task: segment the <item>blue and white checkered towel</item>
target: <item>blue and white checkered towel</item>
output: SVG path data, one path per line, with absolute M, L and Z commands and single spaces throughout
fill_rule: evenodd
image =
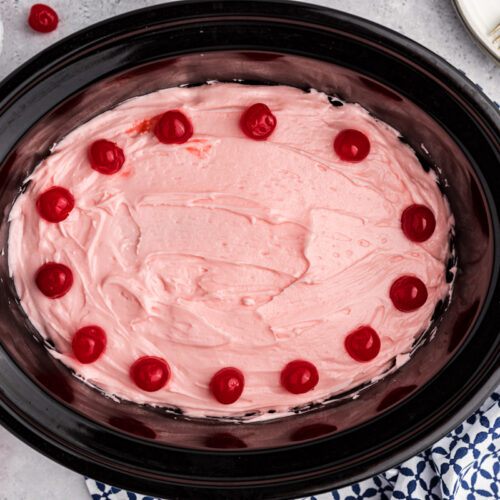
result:
M 430 448 L 398 466 L 357 484 L 327 493 L 309 497 L 303 500 L 358 500 L 362 499 L 385 500 L 399 499 L 412 500 L 477 500 L 483 498 L 500 499 L 500 386 L 481 407 L 480 409 L 445 437 Z M 155 498 L 125 491 L 87 478 L 87 485 L 93 500 L 160 500 Z

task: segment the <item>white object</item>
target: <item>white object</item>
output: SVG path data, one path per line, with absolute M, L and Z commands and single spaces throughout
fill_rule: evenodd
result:
M 453 0 L 453 3 L 460 17 L 472 36 L 481 46 L 485 50 L 500 63 L 500 43 L 492 43 L 496 36 L 490 34 L 495 27 L 500 23 L 500 0 Z

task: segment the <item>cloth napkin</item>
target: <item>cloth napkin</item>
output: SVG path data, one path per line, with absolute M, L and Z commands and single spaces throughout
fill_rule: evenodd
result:
M 358 500 L 362 499 L 385 500 L 401 499 L 410 500 L 478 500 L 482 498 L 500 499 L 500 386 L 473 415 L 446 436 L 431 447 L 396 467 L 359 483 L 330 492 L 303 498 L 301 500 Z M 125 491 L 86 477 L 86 483 L 93 500 L 161 500 L 157 498 Z

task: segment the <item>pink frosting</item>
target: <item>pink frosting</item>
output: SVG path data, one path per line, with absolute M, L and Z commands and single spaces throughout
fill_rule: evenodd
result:
M 53 340 L 58 358 L 86 380 L 108 393 L 141 403 L 178 407 L 191 416 L 241 415 L 247 412 L 274 409 L 281 412 L 346 391 L 383 374 L 398 356 L 404 361 L 416 336 L 428 327 L 436 303 L 450 292 L 444 276 L 453 216 L 437 187 L 435 174 L 424 172 L 411 149 L 399 141 L 395 130 L 369 116 L 358 104 L 331 107 L 325 94 L 281 87 L 215 84 L 198 87 L 167 89 L 130 100 L 80 126 L 54 147 L 52 154 L 35 169 L 28 190 L 19 196 L 10 214 L 9 266 L 24 309 L 42 335 Z M 169 364 L 173 375 L 164 389 L 150 393 L 141 390 L 130 380 L 129 369 L 135 360 L 146 355 L 163 357 Z M 63 262 L 74 271 L 74 286 L 64 297 L 52 300 L 42 295 L 33 282 L 37 268 L 47 261 Z M 160 144 L 152 131 L 153 118 L 170 109 L 181 109 L 193 123 L 194 135 L 185 145 Z M 72 356 L 71 339 L 77 329 L 94 323 L 107 331 L 108 343 L 104 355 L 92 364 L 82 365 Z M 427 286 L 428 298 L 424 306 L 409 314 L 396 310 L 388 295 L 393 280 L 407 274 L 418 276 Z M 277 119 L 277 128 L 266 142 L 247 139 L 238 125 L 242 110 L 256 102 L 266 102 Z M 75 197 L 75 208 L 64 222 L 48 223 L 37 214 L 35 201 L 42 192 L 54 185 L 66 187 Z M 400 229 L 401 212 L 413 203 L 428 205 L 436 216 L 436 230 L 427 242 L 409 242 Z M 297 395 L 286 392 L 280 385 L 280 371 L 295 358 L 310 361 L 319 369 L 319 383 L 312 391 Z M 126 161 L 120 173 L 105 176 L 90 168 L 87 152 L 92 141 L 103 138 L 114 141 L 124 150 Z M 225 366 L 238 367 L 245 375 L 245 388 L 239 400 L 229 406 L 218 403 L 208 389 L 212 375 Z M 381 337 L 381 351 L 373 361 L 360 363 L 350 357 L 344 348 L 345 335 L 363 324 L 373 327 Z M 347 128 L 359 129 L 371 139 L 371 153 L 360 163 L 341 162 L 331 146 L 338 131 Z

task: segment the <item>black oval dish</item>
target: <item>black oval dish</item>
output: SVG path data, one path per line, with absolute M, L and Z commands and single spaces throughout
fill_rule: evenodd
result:
M 0 84 L 0 207 L 6 215 L 25 178 L 56 141 L 80 123 L 131 96 L 174 85 L 236 79 L 316 88 L 360 104 L 399 130 L 420 156 L 424 167 L 438 164 L 442 186 L 456 217 L 456 249 L 460 264 L 450 308 L 443 314 L 435 339 L 418 350 L 404 368 L 362 391 L 357 399 L 345 398 L 326 407 L 269 423 L 236 425 L 229 423 L 194 421 L 156 409 L 114 402 L 80 382 L 50 356 L 21 309 L 8 273 L 5 251 L 0 254 L 0 419 L 6 427 L 44 454 L 82 473 L 125 488 L 163 497 L 204 498 L 287 498 L 339 487 L 389 468 L 430 445 L 474 411 L 500 381 L 499 352 L 500 309 L 498 200 L 491 195 L 500 192 L 500 144 L 499 115 L 490 102 L 464 77 L 437 56 L 400 35 L 356 17 L 320 7 L 292 2 L 200 2 L 174 3 L 133 12 L 83 30 L 38 55 Z M 0 240 L 6 251 L 8 225 L 5 216 L 0 229 Z

